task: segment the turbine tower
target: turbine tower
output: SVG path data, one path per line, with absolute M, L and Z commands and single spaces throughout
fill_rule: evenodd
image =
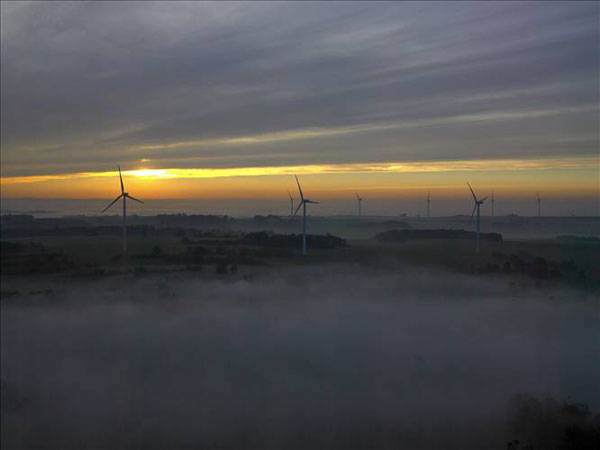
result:
M 293 215 L 293 218 L 297 213 L 301 206 L 303 209 L 302 243 L 302 253 L 305 257 L 306 253 L 306 205 L 310 203 L 314 204 L 318 204 L 318 202 L 308 199 L 304 198 L 302 190 L 297 176 L 295 176 L 299 191 L 300 197 L 300 203 L 297 207 Z
M 428 192 L 427 195 L 427 217 L 430 217 L 430 192 Z
M 539 192 L 537 194 L 537 198 L 538 214 L 537 214 L 539 218 L 541 215 L 541 198 Z
M 129 198 L 140 203 L 144 202 L 133 197 L 127 192 L 125 191 L 122 177 L 121 173 L 120 166 L 118 166 L 119 175 L 121 191 L 121 194 L 110 203 L 102 212 L 103 213 L 106 211 L 121 198 L 123 199 L 123 209 L 122 236 L 123 254 L 125 254 L 127 249 L 127 241 L 126 218 L 126 199 Z
M 491 214 L 493 218 L 494 216 L 494 204 L 495 200 L 494 196 L 494 192 L 492 192 L 491 199 Z
M 471 217 L 470 222 L 472 220 L 476 210 L 477 212 L 477 223 L 476 244 L 476 252 L 480 254 L 480 207 L 483 203 L 488 197 L 485 197 L 481 199 L 477 199 L 477 198 L 472 188 L 469 183 L 467 183 L 469 188 L 471 192 L 475 203 L 473 211 Z
M 357 200 L 357 213 L 359 217 L 360 217 L 362 213 L 361 208 L 361 204 L 363 200 L 364 199 L 360 197 L 358 193 L 355 192 L 355 193 Z
M 291 217 L 294 213 L 294 199 L 288 189 L 288 194 L 290 201 L 290 215 Z

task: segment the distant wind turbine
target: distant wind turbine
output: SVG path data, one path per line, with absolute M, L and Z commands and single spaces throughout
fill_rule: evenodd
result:
M 290 215 L 291 217 L 294 213 L 294 199 L 288 189 L 288 194 L 290 201 Z
M 492 192 L 491 199 L 491 214 L 493 218 L 494 216 L 494 204 L 495 200 L 494 196 L 494 192 Z
M 127 248 L 127 242 L 126 219 L 126 199 L 129 198 L 140 203 L 144 202 L 133 197 L 127 192 L 125 191 L 122 177 L 121 173 L 120 166 L 118 166 L 119 175 L 121 191 L 121 194 L 110 203 L 102 212 L 103 213 L 106 211 L 121 198 L 123 199 L 123 209 L 122 236 L 123 252 L 125 255 Z
M 362 212 L 361 208 L 361 204 L 363 200 L 364 199 L 360 197 L 358 193 L 355 192 L 355 193 L 357 200 L 357 212 L 359 217 L 360 217 Z
M 318 202 L 309 199 L 305 199 L 297 176 L 295 176 L 296 181 L 298 186 L 300 197 L 300 203 L 296 209 L 293 215 L 295 217 L 301 206 L 303 209 L 303 224 L 302 245 L 302 254 L 306 256 L 306 205 L 310 203 L 314 204 L 318 204 Z
M 430 192 L 428 192 L 427 195 L 427 217 L 430 217 Z
M 469 188 L 471 192 L 475 203 L 473 211 L 470 220 L 472 220 L 476 210 L 477 212 L 477 222 L 476 245 L 476 249 L 477 253 L 480 253 L 480 207 L 483 203 L 488 197 L 485 197 L 481 199 L 477 199 L 477 198 L 472 188 L 469 183 L 467 183 Z
M 538 191 L 537 196 L 538 213 L 538 217 L 542 216 L 541 215 L 541 200 L 542 200 Z

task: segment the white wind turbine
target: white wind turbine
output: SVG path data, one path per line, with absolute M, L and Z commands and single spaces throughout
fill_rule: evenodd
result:
M 290 201 L 290 215 L 291 217 L 294 213 L 294 199 L 288 189 L 288 194 Z
M 310 203 L 314 204 L 318 204 L 318 202 L 309 199 L 305 199 L 297 176 L 295 176 L 299 191 L 300 197 L 300 203 L 294 212 L 293 217 L 295 216 L 300 208 L 301 206 L 303 209 L 303 224 L 302 245 L 302 254 L 306 256 L 306 205 Z
M 483 203 L 488 197 L 485 197 L 481 199 L 477 199 L 477 198 L 472 188 L 469 183 L 467 183 L 470 190 L 472 194 L 475 204 L 470 220 L 472 220 L 476 210 L 477 212 L 477 224 L 476 245 L 476 249 L 477 253 L 480 253 L 480 207 Z
M 109 209 L 112 205 L 122 198 L 123 200 L 123 219 L 122 226 L 123 252 L 125 255 L 127 248 L 127 241 L 126 218 L 126 199 L 129 198 L 140 203 L 144 202 L 133 197 L 127 192 L 124 190 L 124 186 L 120 168 L 118 165 L 119 176 L 120 180 L 121 194 L 110 203 L 102 212 L 103 213 Z
M 357 212 L 359 217 L 360 217 L 362 213 L 361 206 L 363 200 L 364 199 L 360 197 L 358 193 L 355 192 L 355 193 L 357 200 Z

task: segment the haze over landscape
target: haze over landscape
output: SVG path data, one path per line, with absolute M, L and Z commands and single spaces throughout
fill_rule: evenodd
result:
M 0 444 L 2 450 L 215 449 L 597 450 L 600 446 L 600 140 L 600 3 L 592 2 L 1 2 L 0 7 L 0 164 Z

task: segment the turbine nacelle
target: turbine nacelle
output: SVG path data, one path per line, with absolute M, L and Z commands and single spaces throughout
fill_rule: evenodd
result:
M 303 192 L 302 190 L 297 176 L 295 176 L 296 181 L 298 186 L 300 196 L 300 200 L 298 206 L 294 212 L 293 216 L 295 216 L 300 208 L 304 205 L 307 204 L 317 204 L 320 202 L 309 200 L 311 199 L 304 198 Z M 292 198 L 291 196 L 290 194 L 290 198 Z
M 470 184 L 468 182 L 467 184 L 471 192 L 475 203 L 478 204 L 483 204 L 483 202 L 489 197 L 483 197 L 485 198 L 479 199 L 477 198 Z

